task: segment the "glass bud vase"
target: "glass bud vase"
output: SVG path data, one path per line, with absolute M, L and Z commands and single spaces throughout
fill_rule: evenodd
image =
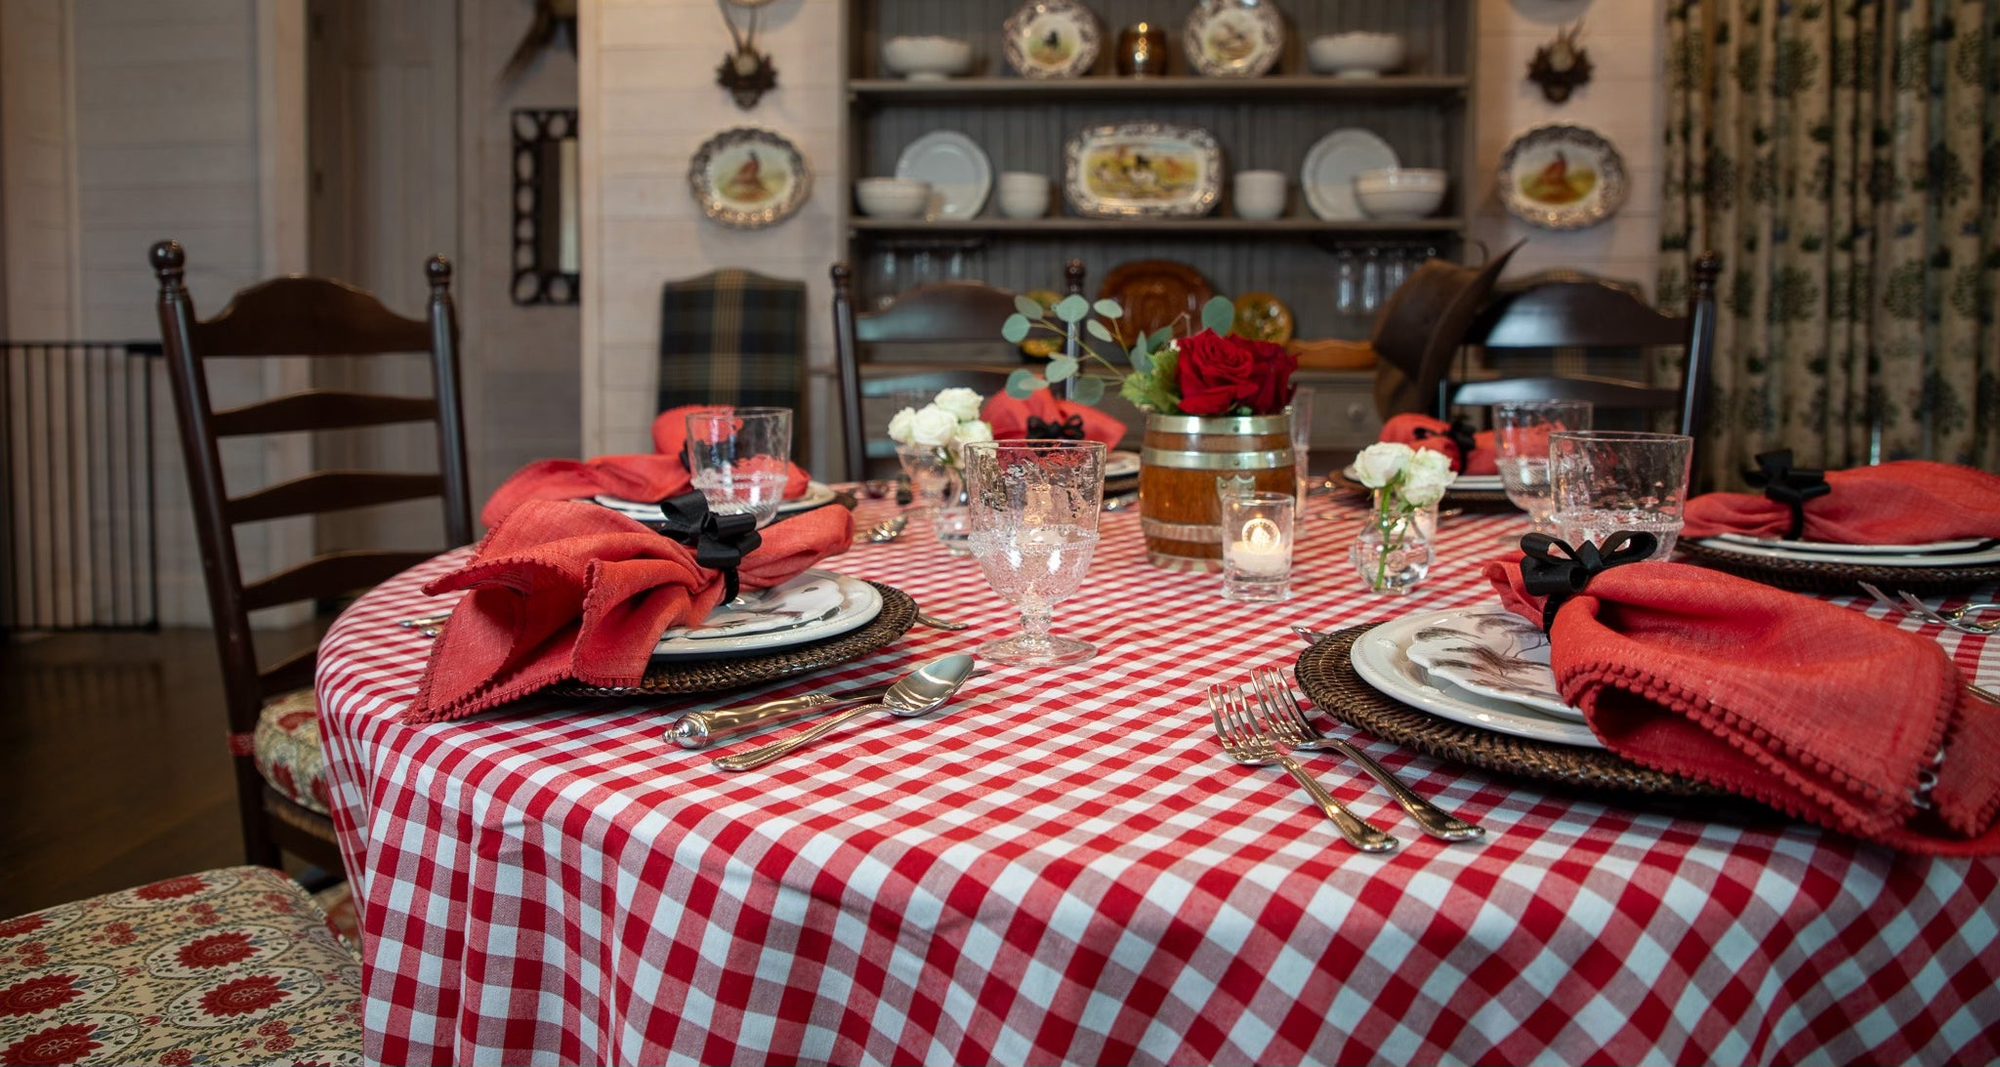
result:
M 1375 490 L 1373 507 L 1349 552 L 1350 560 L 1371 592 L 1392 595 L 1404 595 L 1410 592 L 1428 575 L 1434 559 L 1433 549 L 1437 525 L 1437 502 L 1424 507 L 1414 507 L 1393 496 L 1385 498 L 1384 490 Z
M 947 477 L 942 503 L 934 511 L 934 526 L 939 540 L 949 555 L 956 557 L 968 557 L 972 555 L 969 540 L 971 530 L 970 503 L 964 471 L 956 466 L 946 466 Z

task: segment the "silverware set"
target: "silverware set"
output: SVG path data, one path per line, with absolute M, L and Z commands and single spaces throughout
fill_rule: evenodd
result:
M 1941 625 L 1959 632 L 1983 636 L 2000 633 L 2000 619 L 1985 621 L 1967 617 L 1986 611 L 2000 609 L 2000 603 L 1987 602 L 1966 604 L 1957 608 L 1941 611 L 1931 609 L 1918 598 L 1905 591 L 1898 591 L 1893 598 L 1878 587 L 1866 582 L 1859 582 L 1860 587 L 1878 602 L 1910 617 Z
M 1343 839 L 1365 852 L 1387 852 L 1398 848 L 1399 840 L 1355 815 L 1328 792 L 1290 756 L 1289 751 L 1332 751 L 1353 761 L 1383 786 L 1427 835 L 1449 842 L 1475 841 L 1485 834 L 1481 827 L 1451 815 L 1409 789 L 1386 768 L 1348 741 L 1322 733 L 1308 718 L 1281 671 L 1265 667 L 1252 673 L 1251 695 L 1246 697 L 1241 686 L 1218 684 L 1209 686 L 1208 698 L 1217 737 L 1227 755 L 1237 763 L 1252 766 L 1278 765 L 1292 775 L 1335 824 Z

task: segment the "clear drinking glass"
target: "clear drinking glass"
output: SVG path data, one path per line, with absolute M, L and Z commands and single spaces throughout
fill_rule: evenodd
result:
M 1247 602 L 1273 602 L 1288 599 L 1293 554 L 1295 497 L 1287 493 L 1251 492 L 1221 498 L 1224 574 L 1222 594 L 1225 599 Z
M 1665 559 L 1671 554 L 1682 527 L 1693 439 L 1682 435 L 1632 432 L 1589 431 L 1551 433 L 1548 439 L 1557 536 L 1573 546 L 1585 541 L 1600 543 L 1617 531 L 1651 532 L 1660 540 L 1650 559 Z
M 1509 500 L 1529 513 L 1533 531 L 1547 534 L 1555 532 L 1549 518 L 1555 508 L 1550 487 L 1548 440 L 1552 432 L 1588 430 L 1591 426 L 1592 405 L 1587 401 L 1545 400 L 1497 404 L 1492 407 L 1492 423 L 1495 433 L 1498 471 Z
M 944 449 L 913 445 L 899 445 L 896 450 L 899 462 L 910 482 L 913 506 L 910 510 L 927 516 L 938 539 L 952 556 L 970 556 L 970 551 L 965 545 L 967 534 L 967 509 L 964 503 L 962 472 L 951 464 L 948 452 Z
M 1288 410 L 1293 451 L 1296 494 L 1294 522 L 1303 522 L 1306 516 L 1306 498 L 1310 483 L 1310 456 L 1313 392 L 1310 387 L 1301 386 L 1296 388 Z
M 761 407 L 709 407 L 686 415 L 688 460 L 694 487 L 703 493 L 711 510 L 723 514 L 753 513 L 760 528 L 773 521 L 790 473 L 792 409 Z
M 1057 440 L 968 443 L 962 447 L 961 460 L 969 491 L 972 551 L 993 590 L 1020 610 L 1022 634 L 980 645 L 975 654 L 994 663 L 1037 666 L 1074 664 L 1090 659 L 1097 649 L 1087 642 L 1049 635 L 1054 605 L 1074 594 L 1088 568 L 1097 540 L 1107 448 L 1102 442 Z

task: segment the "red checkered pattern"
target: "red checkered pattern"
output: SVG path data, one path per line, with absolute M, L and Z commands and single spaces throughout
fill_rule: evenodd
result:
M 818 746 L 758 771 L 727 775 L 662 738 L 676 712 L 879 681 L 1016 625 L 972 561 L 950 558 L 914 530 L 900 542 L 856 547 L 833 566 L 907 589 L 928 611 L 975 624 L 963 634 L 918 628 L 887 649 L 811 679 L 708 699 L 528 701 L 506 711 L 416 729 L 399 724 L 430 645 L 392 620 L 439 610 L 417 587 L 458 559 L 419 566 L 354 604 L 322 644 L 318 690 L 339 829 L 365 927 L 368 1057 L 375 1062 L 1295 1063 L 1420 1062 L 1974 1062 L 2000 1057 L 2000 862 L 1904 857 L 1806 826 L 1566 792 L 1369 743 L 1369 751 L 1421 791 L 1489 829 L 1484 843 L 1451 846 L 1423 837 L 1381 791 L 1343 760 L 1317 758 L 1311 767 L 1336 795 L 1405 842 L 1387 858 L 1348 849 L 1289 777 L 1228 763 L 1212 739 L 1204 687 L 1297 658 L 1290 622 L 1329 629 L 1490 598 L 1475 572 L 1525 527 L 1515 516 L 1447 519 L 1432 579 L 1407 600 L 1364 595 L 1345 558 L 1355 518 L 1315 518 L 1303 543 L 1294 601 L 1267 607 L 1221 601 L 1216 577 L 1167 573 L 1145 565 L 1135 514 L 1106 515 L 1103 542 L 1081 593 L 1058 609 L 1056 630 L 1100 645 L 1092 663 L 1062 670 L 994 670 L 930 720 L 865 719 Z M 2000 643 L 1943 633 L 1957 662 L 1990 684 L 2000 679 Z

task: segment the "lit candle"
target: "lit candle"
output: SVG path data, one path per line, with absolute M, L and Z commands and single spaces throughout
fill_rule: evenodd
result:
M 1261 577 L 1279 577 L 1288 574 L 1290 567 L 1290 546 L 1288 536 L 1277 524 L 1266 518 L 1258 517 L 1243 524 L 1241 538 L 1230 545 L 1228 562 L 1234 570 L 1245 575 Z

